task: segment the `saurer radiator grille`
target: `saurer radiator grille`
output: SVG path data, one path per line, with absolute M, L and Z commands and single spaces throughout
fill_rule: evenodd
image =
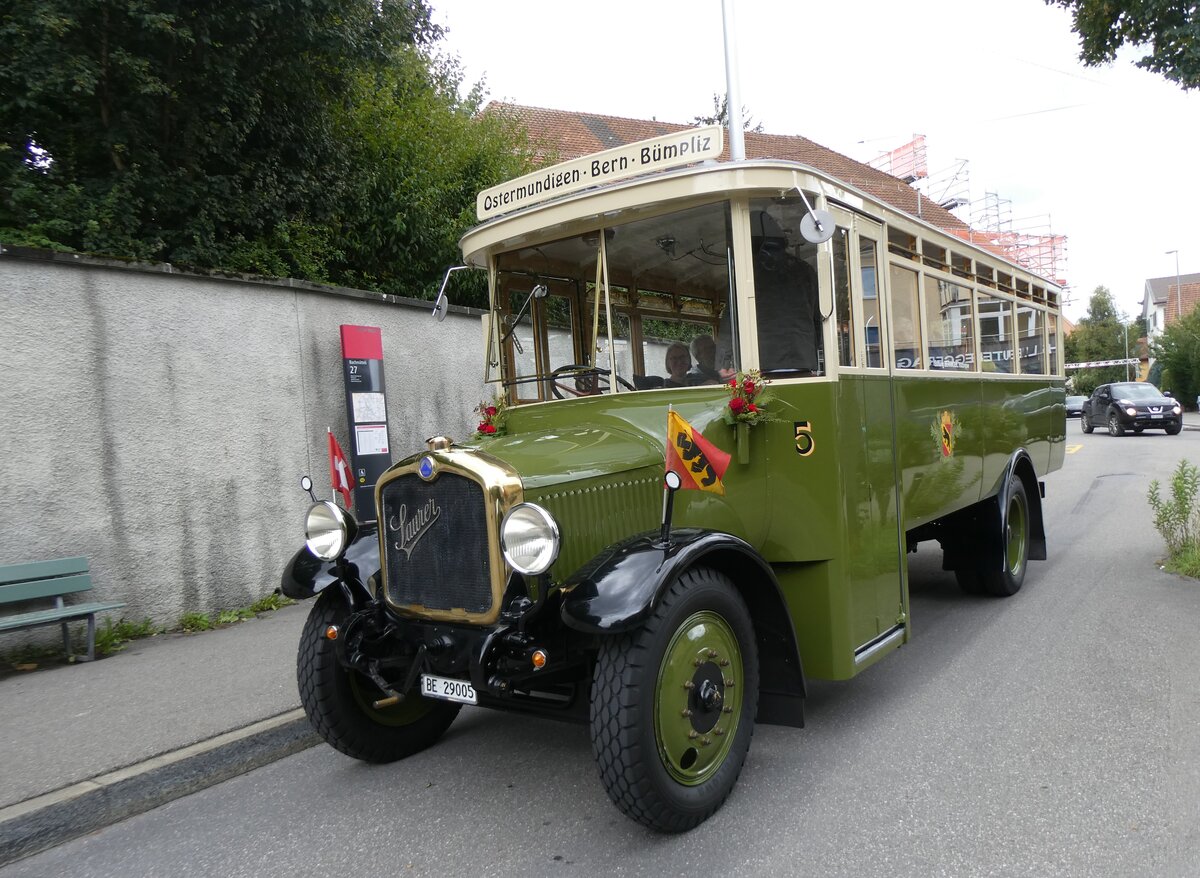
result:
M 385 528 L 388 596 L 392 602 L 401 605 L 419 605 L 432 610 L 463 609 L 470 613 L 482 613 L 491 609 L 492 595 L 490 578 L 488 537 L 483 490 L 479 484 L 458 474 L 444 473 L 427 483 L 415 474 L 397 479 L 384 487 L 382 493 L 382 521 Z

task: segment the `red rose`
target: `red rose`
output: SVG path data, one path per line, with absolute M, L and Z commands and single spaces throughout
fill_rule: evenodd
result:
M 737 378 L 733 378 L 729 380 L 728 385 L 733 388 L 737 387 Z
M 748 403 L 747 408 L 748 412 L 752 413 L 756 413 L 759 409 L 752 403 Z
M 497 411 L 496 407 L 489 405 L 485 410 L 485 415 L 490 418 L 496 415 Z
M 729 401 L 729 407 L 735 415 L 741 414 L 746 404 L 744 400 L 740 398 L 734 398 Z
M 496 430 L 495 426 L 491 424 L 480 424 L 480 432 L 487 434 L 494 434 Z
M 746 395 L 753 396 L 756 390 L 756 386 L 753 381 L 747 379 L 743 385 L 743 389 Z

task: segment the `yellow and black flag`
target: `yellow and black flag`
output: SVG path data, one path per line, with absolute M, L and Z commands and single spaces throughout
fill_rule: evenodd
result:
M 718 449 L 707 440 L 676 412 L 669 410 L 667 424 L 666 471 L 677 473 L 681 480 L 681 489 L 697 489 L 723 495 L 725 491 L 721 480 L 728 466 L 731 455 Z

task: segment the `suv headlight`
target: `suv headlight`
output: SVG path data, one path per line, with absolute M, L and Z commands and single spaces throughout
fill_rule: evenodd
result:
M 1177 415 L 1181 414 L 1182 409 L 1180 405 L 1176 404 L 1173 408 L 1173 413 Z
M 516 570 L 525 575 L 537 575 L 546 571 L 556 560 L 560 546 L 560 536 L 558 527 L 552 516 L 544 509 L 534 504 L 523 503 L 514 507 L 506 516 L 501 526 L 501 548 L 506 561 Z
M 1136 415 L 1136 408 L 1132 406 L 1125 407 L 1125 412 L 1128 416 L 1133 417 Z
M 305 524 L 306 545 L 313 554 L 324 560 L 333 560 L 340 557 L 357 533 L 357 525 L 353 517 L 331 501 L 321 501 L 310 507 L 307 514 Z

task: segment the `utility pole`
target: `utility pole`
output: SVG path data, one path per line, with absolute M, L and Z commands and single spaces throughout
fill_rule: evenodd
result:
M 1179 320 L 1183 318 L 1182 309 L 1182 293 L 1180 281 L 1179 260 L 1179 256 L 1178 249 L 1167 251 L 1165 255 L 1175 255 L 1176 271 L 1177 308 Z

